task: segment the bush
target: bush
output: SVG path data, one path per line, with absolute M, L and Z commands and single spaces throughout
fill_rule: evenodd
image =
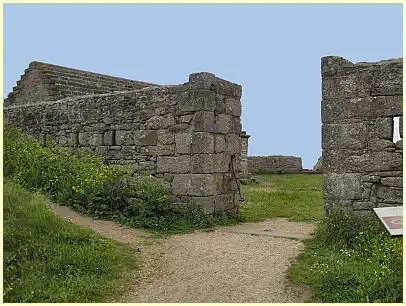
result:
M 401 302 L 403 298 L 403 238 L 391 238 L 376 218 L 372 217 L 362 219 L 337 212 L 321 221 L 315 232 L 314 238 L 306 242 L 304 253 L 300 256 L 295 264 L 290 268 L 290 277 L 298 282 L 311 284 L 315 299 L 320 299 L 324 302 Z
M 39 191 L 48 194 L 55 202 L 72 207 L 80 212 L 101 218 L 117 220 L 133 226 L 149 228 L 167 232 L 183 232 L 198 228 L 204 228 L 217 224 L 225 224 L 239 221 L 239 216 L 235 216 L 226 214 L 214 217 L 205 215 L 200 210 L 190 210 L 185 213 L 176 212 L 171 208 L 168 187 L 162 181 L 150 176 L 132 176 L 129 169 L 104 164 L 102 158 L 93 154 L 75 155 L 66 149 L 51 143 L 44 147 L 35 137 L 26 135 L 21 131 L 14 129 L 4 129 L 4 174 L 12 177 L 26 188 Z
M 71 153 L 65 148 L 59 147 L 54 144 L 49 144 L 45 147 L 41 146 L 38 140 L 15 129 L 4 129 L 4 172 L 6 176 L 11 176 L 26 188 L 43 192 L 49 194 L 53 200 L 61 204 L 71 206 L 85 213 L 105 218 L 117 218 L 123 215 L 128 216 L 138 215 L 147 216 L 162 212 L 169 204 L 167 191 L 163 185 L 156 182 L 152 182 L 152 178 L 138 178 L 135 183 L 128 168 L 120 167 L 115 167 L 104 164 L 101 157 L 90 154 L 85 154 L 80 157 Z

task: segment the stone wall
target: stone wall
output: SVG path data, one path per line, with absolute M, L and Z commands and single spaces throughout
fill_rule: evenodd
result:
M 394 128 L 394 117 L 401 117 L 403 113 L 402 98 L 402 72 L 403 64 L 402 59 L 391 60 L 372 63 L 360 63 L 354 64 L 340 57 L 323 57 L 321 61 L 322 83 L 322 137 L 323 159 L 323 189 L 325 200 L 325 207 L 328 214 L 335 208 L 342 209 L 362 215 L 370 213 L 371 208 L 389 206 L 402 205 L 402 153 L 403 145 L 401 140 L 395 144 L 393 140 Z
M 302 164 L 302 160 L 300 157 L 288 156 L 248 156 L 248 169 L 249 173 L 272 173 L 276 174 L 289 173 L 301 173 L 303 170 Z
M 146 170 L 168 181 L 175 204 L 180 208 L 190 205 L 201 206 L 207 214 L 217 210 L 229 210 L 235 207 L 239 198 L 235 181 L 231 168 L 231 162 L 236 172 L 240 171 L 241 143 L 240 139 L 241 127 L 240 119 L 241 111 L 241 86 L 218 78 L 209 73 L 199 73 L 190 75 L 188 83 L 174 86 L 154 86 L 130 91 L 64 98 L 60 100 L 43 102 L 35 100 L 28 104 L 14 103 L 10 106 L 4 108 L 4 117 L 6 125 L 22 128 L 29 133 L 37 135 L 45 144 L 51 140 L 80 152 L 93 152 L 102 155 L 108 163 L 126 165 L 137 171 Z

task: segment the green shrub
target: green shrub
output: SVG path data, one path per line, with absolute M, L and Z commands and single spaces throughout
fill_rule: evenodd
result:
M 38 190 L 49 195 L 55 202 L 72 207 L 80 212 L 101 218 L 117 220 L 130 225 L 154 229 L 166 232 L 181 232 L 199 228 L 205 228 L 210 225 L 231 222 L 238 222 L 238 216 L 227 215 L 226 221 L 224 216 L 207 216 L 200 211 L 196 210 L 180 213 L 171 209 L 168 188 L 163 182 L 151 176 L 132 176 L 129 169 L 104 164 L 101 157 L 91 154 L 76 155 L 63 148 L 51 143 L 44 147 L 35 137 L 27 135 L 18 130 L 6 128 L 4 132 L 4 174 L 13 178 L 25 187 L 32 190 Z
M 310 284 L 313 290 L 314 297 L 325 302 L 401 302 L 403 298 L 403 238 L 391 238 L 375 217 L 359 218 L 337 212 L 321 221 L 317 227 L 314 238 L 306 242 L 304 252 L 290 269 L 290 277 L 297 282 Z

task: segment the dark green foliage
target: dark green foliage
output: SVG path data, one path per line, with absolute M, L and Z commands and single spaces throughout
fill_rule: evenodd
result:
M 324 302 L 401 302 L 403 298 L 403 238 L 391 238 L 386 232 L 383 227 L 375 217 L 363 218 L 363 219 L 337 212 L 322 220 L 316 229 L 314 237 L 306 243 L 304 252 L 290 270 L 290 277 L 294 280 L 301 283 L 310 284 L 313 290 L 314 297 Z

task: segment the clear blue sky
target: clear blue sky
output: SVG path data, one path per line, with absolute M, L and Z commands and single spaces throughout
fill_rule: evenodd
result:
M 4 95 L 6 96 L 30 62 L 35 60 L 132 79 L 161 84 L 179 84 L 187 81 L 190 73 L 207 71 L 243 86 L 243 128 L 250 136 L 249 155 L 289 155 L 302 156 L 304 168 L 312 168 L 321 153 L 321 130 L 320 107 L 321 96 L 320 57 L 328 55 L 341 56 L 353 62 L 374 61 L 402 56 L 402 4 L 157 4 L 30 4 L 4 4 Z

